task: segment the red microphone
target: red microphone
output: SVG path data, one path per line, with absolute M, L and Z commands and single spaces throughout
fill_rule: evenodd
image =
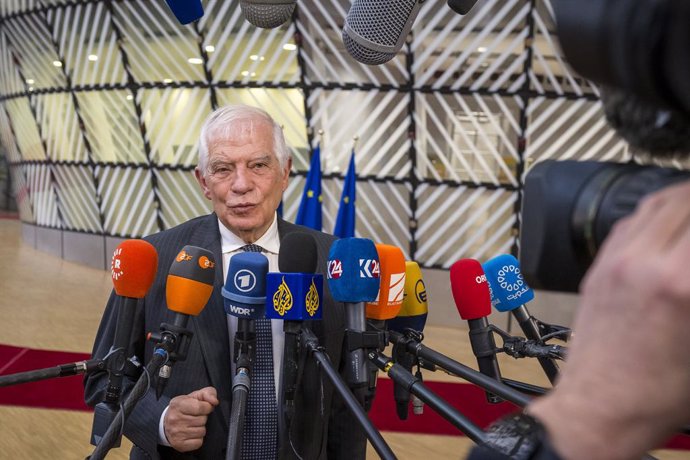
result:
M 486 276 L 480 263 L 473 259 L 462 259 L 453 264 L 450 269 L 450 280 L 453 297 L 461 318 L 467 321 L 470 329 L 469 334 L 473 353 L 477 359 L 479 369 L 481 373 L 500 382 L 501 377 L 496 356 L 496 345 L 487 318 L 491 312 L 491 301 L 489 287 Z M 487 401 L 491 403 L 497 403 L 502 401 L 497 396 L 487 392 Z

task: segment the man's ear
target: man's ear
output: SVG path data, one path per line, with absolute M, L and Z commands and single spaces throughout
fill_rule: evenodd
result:
M 195 176 L 205 197 L 211 201 L 211 197 L 210 190 L 207 183 L 206 179 L 201 172 L 199 168 L 200 167 L 196 167 L 194 171 L 195 172 Z
M 283 193 L 287 188 L 292 164 L 292 158 L 290 155 L 287 160 L 285 168 L 283 170 L 282 185 L 282 189 Z

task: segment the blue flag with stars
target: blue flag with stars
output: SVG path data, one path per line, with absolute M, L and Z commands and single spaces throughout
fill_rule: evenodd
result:
M 320 152 L 320 145 L 315 148 L 311 159 L 310 168 L 307 174 L 305 186 L 295 222 L 297 224 L 306 226 L 320 231 L 322 228 L 322 214 L 321 177 Z
M 353 149 L 347 173 L 345 177 L 342 195 L 334 229 L 333 234 L 341 238 L 355 237 L 355 218 L 356 214 L 355 210 L 356 188 L 355 154 Z

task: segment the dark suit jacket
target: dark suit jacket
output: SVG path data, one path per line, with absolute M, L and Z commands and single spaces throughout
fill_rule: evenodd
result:
M 232 381 L 230 371 L 229 334 L 220 290 L 224 283 L 222 270 L 219 266 L 210 300 L 199 316 L 191 319 L 187 327 L 195 333 L 186 360 L 174 364 L 172 375 L 160 400 L 156 400 L 155 390 L 151 389 L 138 404 L 126 423 L 125 434 L 135 445 L 130 458 L 186 458 L 225 459 L 230 411 Z M 364 434 L 324 376 L 311 358 L 304 364 L 303 377 L 295 399 L 295 418 L 290 429 L 290 438 L 298 454 L 305 459 L 338 458 L 364 458 L 366 442 Z M 154 283 L 144 300 L 138 304 L 133 335 L 132 349 L 141 362 L 149 363 L 154 345 L 144 340 L 147 332 L 158 331 L 161 322 L 171 322 L 173 316 L 166 306 L 165 285 L 168 271 L 174 258 L 185 244 L 203 247 L 213 252 L 220 267 L 222 262 L 221 245 L 217 216 L 211 213 L 146 238 L 158 251 L 158 269 Z M 158 445 L 158 429 L 160 416 L 172 397 L 189 393 L 207 386 L 216 387 L 220 403 L 208 418 L 206 436 L 200 450 L 185 454 Z M 345 323 L 344 305 L 334 301 L 324 282 L 323 320 L 311 322 L 312 329 L 327 352 L 333 365 L 340 370 L 344 364 L 343 342 Z M 113 343 L 118 307 L 115 294 L 111 294 L 97 334 L 93 350 L 94 358 L 104 358 Z M 325 274 L 328 252 L 335 237 L 278 219 L 278 229 L 281 239 L 288 233 L 299 231 L 312 234 L 316 240 L 318 253 L 318 272 Z M 107 374 L 102 372 L 85 378 L 85 401 L 93 406 L 102 400 L 107 382 Z M 281 459 L 295 457 L 282 429 L 279 437 Z

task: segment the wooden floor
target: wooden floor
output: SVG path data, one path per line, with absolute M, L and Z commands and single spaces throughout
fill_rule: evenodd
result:
M 79 352 L 89 352 L 107 298 L 112 286 L 109 273 L 71 263 L 33 249 L 21 241 L 21 226 L 20 221 L 0 218 L 0 338 L 0 343 L 17 346 Z M 7 406 L 0 406 L 0 459 L 81 459 L 93 451 L 88 441 L 91 428 L 91 413 L 35 409 Z M 402 459 L 430 458 L 463 458 L 472 444 L 465 437 L 384 433 L 385 438 L 395 453 Z M 471 366 L 476 363 L 470 349 L 466 333 L 453 328 L 427 328 L 425 341 L 426 345 Z M 501 357 L 501 371 L 507 377 L 547 387 L 547 381 L 537 364 L 530 361 Z M 653 451 L 658 458 L 668 460 L 690 459 L 690 451 Z M 112 451 L 108 458 L 127 458 L 130 444 L 126 441 L 122 448 Z M 425 380 L 454 381 L 458 379 L 437 372 L 425 375 Z M 368 458 L 377 458 L 375 452 L 370 448 Z

